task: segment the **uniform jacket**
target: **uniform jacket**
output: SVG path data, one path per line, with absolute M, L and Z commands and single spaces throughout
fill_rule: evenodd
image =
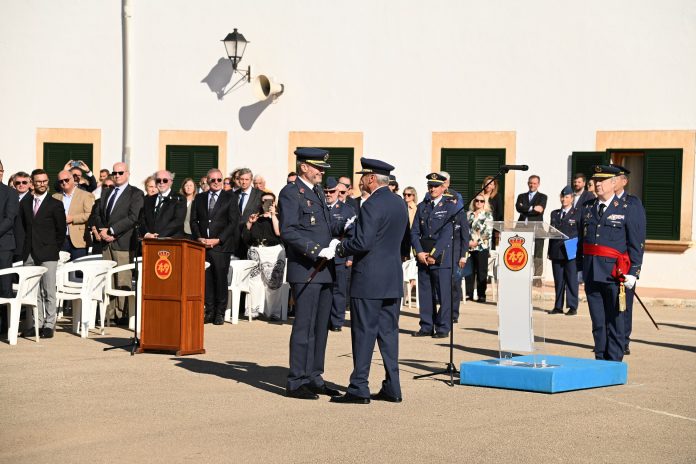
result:
M 579 208 L 571 207 L 561 221 L 561 217 L 562 209 L 558 209 L 551 212 L 550 221 L 550 225 L 556 228 L 570 238 L 578 237 L 578 228 L 579 212 L 582 208 L 581 204 Z M 568 260 L 566 249 L 564 245 L 565 240 L 561 239 L 549 239 L 548 258 L 554 260 Z
M 646 230 L 645 213 L 639 205 L 630 203 L 614 197 L 600 219 L 598 212 L 599 199 L 585 203 L 580 213 L 578 232 L 579 245 L 578 250 L 578 269 L 583 271 L 583 278 L 585 282 L 615 282 L 611 275 L 616 259 L 586 255 L 583 254 L 582 245 L 587 244 L 593 244 L 606 246 L 616 249 L 621 253 L 628 252 L 631 263 L 629 274 L 639 278 L 642 263 Z
M 191 206 L 190 226 L 193 240 L 200 238 L 216 238 L 220 240 L 219 244 L 211 249 L 215 251 L 233 253 L 238 246 L 240 235 L 240 215 L 238 206 L 234 201 L 235 195 L 230 191 L 220 190 L 212 214 L 208 213 L 209 196 L 210 191 L 197 194 Z
M 96 227 L 99 229 L 107 228 L 112 235 L 116 238 L 112 243 L 113 249 L 121 251 L 135 250 L 137 237 L 133 232 L 139 218 L 145 196 L 141 190 L 129 184 L 121 194 L 118 199 L 114 204 L 110 215 L 107 215 L 108 200 L 115 188 L 110 188 L 102 189 L 98 213 L 96 217 Z
M 333 206 L 329 208 L 332 220 L 334 222 L 345 224 L 346 221 L 357 214 L 353 208 L 346 203 L 339 201 L 337 201 Z M 353 261 L 353 256 L 341 257 L 336 256 L 334 259 L 334 264 L 345 264 L 346 261 Z M 353 236 L 356 227 L 351 227 L 345 233 L 344 239 Z M 338 239 L 343 235 L 342 230 L 341 233 L 333 236 Z
M 324 199 L 319 197 L 315 191 L 309 187 L 298 177 L 295 182 L 287 184 L 281 191 L 279 195 L 279 214 L 281 238 L 286 246 L 286 250 L 288 262 L 287 269 L 287 281 L 291 283 L 304 283 L 314 270 L 320 259 L 317 254 L 330 244 L 333 236 L 341 233 L 342 225 L 333 220 Z M 331 283 L 334 279 L 334 263 L 331 259 L 314 278 L 312 283 Z
M 543 214 L 533 210 L 529 212 L 529 209 L 535 206 L 541 206 L 546 210 L 547 199 L 546 195 L 537 191 L 530 204 L 529 197 L 529 191 L 518 195 L 516 203 L 516 209 L 520 215 L 517 221 L 543 221 Z
M 392 298 L 401 298 L 403 294 L 403 276 L 401 256 L 401 241 L 408 226 L 408 213 L 404 201 L 385 186 L 378 189 L 366 200 L 362 202 L 360 214 L 356 221 L 354 235 L 341 241 L 346 253 L 353 255 L 350 294 L 351 298 L 379 299 Z
M 20 203 L 20 212 L 25 233 L 25 237 L 22 258 L 25 262 L 30 255 L 35 263 L 58 260 L 60 251 L 66 238 L 66 218 L 62 202 L 48 195 L 43 200 L 35 216 L 33 215 L 34 195 L 26 195 Z
M 68 225 L 68 236 L 74 248 L 85 248 L 88 246 L 85 238 L 86 223 L 87 224 L 95 202 L 94 196 L 86 191 L 75 187 L 73 193 L 73 197 L 67 214 L 72 216 L 72 223 Z M 63 203 L 63 193 L 55 193 L 52 197 Z
M 145 197 L 140 219 L 140 233 L 142 237 L 147 233 L 157 233 L 161 237 L 184 237 L 184 225 L 187 209 L 187 204 L 185 199 L 180 195 L 171 191 L 168 196 L 164 197 L 158 213 L 155 217 L 155 208 L 159 194 Z
M 454 216 L 458 216 L 456 222 L 459 226 L 459 232 L 455 238 L 455 263 L 462 257 L 466 255 L 467 246 L 456 246 L 456 242 L 465 238 L 468 243 L 469 229 L 462 206 L 454 197 L 443 196 L 435 207 L 431 199 L 427 199 L 418 204 L 417 211 L 411 229 L 411 245 L 417 254 L 423 252 L 430 253 L 439 263 L 429 268 L 451 268 L 452 262 L 451 250 L 452 244 L 452 224 L 447 222 Z M 423 248 L 422 239 L 434 240 L 434 246 L 429 251 Z
M 19 208 L 18 196 L 15 190 L 0 182 L 0 251 L 15 251 L 17 248 L 15 233 Z

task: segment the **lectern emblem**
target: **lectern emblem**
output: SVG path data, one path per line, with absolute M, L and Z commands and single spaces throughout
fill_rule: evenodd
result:
M 159 258 L 155 264 L 155 273 L 158 278 L 164 280 L 168 279 L 172 273 L 172 265 L 168 258 L 171 252 L 163 250 L 158 251 Z
M 512 271 L 518 271 L 524 268 L 528 261 L 528 254 L 526 250 L 523 246 L 525 239 L 517 235 L 516 235 L 508 239 L 510 246 L 505 250 L 503 260 L 506 267 Z

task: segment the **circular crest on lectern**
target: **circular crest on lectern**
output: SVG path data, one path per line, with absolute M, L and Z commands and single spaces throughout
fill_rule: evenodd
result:
M 159 258 L 155 264 L 155 273 L 158 278 L 164 280 L 168 279 L 172 273 L 172 265 L 168 258 L 171 253 L 165 250 L 158 251 Z
M 527 251 L 523 246 L 526 240 L 518 235 L 516 235 L 508 239 L 510 246 L 504 251 L 503 259 L 505 266 L 512 271 L 518 271 L 524 268 L 528 261 L 528 255 Z

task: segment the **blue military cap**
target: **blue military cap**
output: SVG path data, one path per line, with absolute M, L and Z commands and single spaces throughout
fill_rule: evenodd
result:
M 560 194 L 562 196 L 571 195 L 573 194 L 573 190 L 570 185 L 569 187 L 567 184 L 562 190 Z
M 620 170 L 619 174 L 617 175 L 629 175 L 630 173 L 630 171 L 623 166 L 615 164 L 609 164 L 609 166 L 611 166 Z
M 443 184 L 447 179 L 446 177 L 439 173 L 434 172 L 427 175 L 426 177 L 428 181 L 427 184 L 429 186 L 439 186 Z
M 621 174 L 621 170 L 614 166 L 610 165 L 594 165 L 594 172 L 591 178 L 595 179 L 604 180 L 610 178 L 615 177 Z
M 389 184 L 392 185 L 396 183 L 396 177 L 393 175 L 389 175 Z
M 299 148 L 294 151 L 294 153 L 297 157 L 297 161 L 307 163 L 320 168 L 330 168 L 330 164 L 327 163 L 329 156 L 329 152 L 326 150 L 318 148 Z
M 336 178 L 332 177 L 328 177 L 326 181 L 326 185 L 324 189 L 326 191 L 332 191 L 336 189 L 338 184 Z
M 372 159 L 361 157 L 360 162 L 361 162 L 362 170 L 355 172 L 358 174 L 375 174 L 389 176 L 391 171 L 395 169 L 394 166 L 380 160 Z

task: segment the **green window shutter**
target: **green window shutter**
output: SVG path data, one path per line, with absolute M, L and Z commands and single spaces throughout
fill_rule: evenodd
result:
M 645 208 L 647 220 L 647 238 L 659 240 L 679 240 L 681 203 L 681 180 L 683 149 L 670 149 L 656 150 L 644 150 L 643 193 L 642 200 Z
M 466 207 L 475 194 L 481 189 L 483 179 L 487 176 L 494 176 L 505 162 L 505 149 L 466 149 L 449 148 L 441 150 L 441 164 L 440 169 L 446 171 L 450 174 L 450 186 L 462 195 Z M 504 210 L 505 181 L 504 176 L 499 179 L 499 190 L 498 195 L 501 200 L 501 205 Z
M 323 178 L 324 185 L 329 176 L 337 179 L 343 176 L 353 179 L 354 169 L 354 147 L 316 147 L 329 151 L 329 158 L 328 162 L 331 166 L 330 168 L 326 169 Z M 300 148 L 308 148 L 306 147 L 297 147 Z
M 66 163 L 71 160 L 80 160 L 85 162 L 93 171 L 100 169 L 92 165 L 93 161 L 93 144 L 55 143 L 44 143 L 43 150 L 43 164 L 42 168 L 47 172 L 52 183 L 57 177 L 57 173 L 62 170 Z
M 595 165 L 608 164 L 610 161 L 610 154 L 605 151 L 578 152 L 572 152 L 571 159 L 571 180 L 573 175 L 579 172 L 584 174 L 588 180 L 592 176 L 594 171 L 593 168 Z
M 188 177 L 193 178 L 195 183 L 198 184 L 199 179 L 205 175 L 209 169 L 214 168 L 218 166 L 218 146 L 189 146 L 167 145 L 166 150 L 166 169 L 174 173 L 175 177 L 172 190 L 178 192 L 184 179 Z

